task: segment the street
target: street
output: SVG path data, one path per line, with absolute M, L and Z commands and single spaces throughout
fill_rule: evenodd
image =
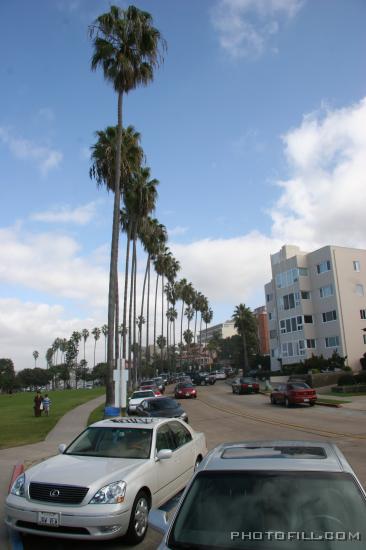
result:
M 205 432 L 209 450 L 224 441 L 263 440 L 285 439 L 306 440 L 323 440 L 336 442 L 351 464 L 363 485 L 366 486 L 366 397 L 364 410 L 353 410 L 345 406 L 341 408 L 334 408 L 319 406 L 312 407 L 300 406 L 287 409 L 281 406 L 271 406 L 268 397 L 261 395 L 233 395 L 230 386 L 223 381 L 219 381 L 214 386 L 198 387 L 198 398 L 194 400 L 185 400 L 181 403 L 189 415 L 190 423 L 196 430 Z M 62 550 L 70 546 L 70 541 L 66 541 L 41 537 L 27 536 L 23 538 L 25 550 L 53 548 L 55 550 Z M 72 548 L 79 550 L 94 550 L 102 548 L 106 550 L 114 550 L 118 548 L 133 548 L 118 541 L 89 543 L 73 541 Z M 136 547 L 142 550 L 155 550 L 162 538 L 150 529 L 144 542 Z

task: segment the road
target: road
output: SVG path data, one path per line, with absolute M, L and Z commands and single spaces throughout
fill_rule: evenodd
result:
M 187 412 L 192 426 L 197 430 L 205 432 L 208 448 L 210 449 L 225 441 L 261 440 L 268 439 L 320 440 L 333 441 L 339 446 L 351 464 L 362 483 L 366 488 L 366 397 L 364 411 L 354 410 L 344 407 L 340 408 L 300 406 L 288 409 L 270 404 L 268 397 L 261 395 L 232 395 L 230 386 L 219 380 L 214 386 L 198 387 L 198 400 L 184 400 L 183 405 Z M 55 550 L 64 550 L 70 547 L 70 542 L 40 537 L 26 536 L 24 540 L 24 550 L 47 550 L 51 547 Z M 72 546 L 73 550 L 108 550 L 126 549 L 133 548 L 119 541 L 115 542 L 83 543 L 73 541 Z M 145 541 L 136 547 L 140 550 L 155 550 L 162 538 L 150 529 Z

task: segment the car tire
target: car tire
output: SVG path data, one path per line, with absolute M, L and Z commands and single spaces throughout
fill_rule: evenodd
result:
M 194 468 L 194 472 L 196 471 L 200 464 L 202 460 L 202 457 L 197 457 L 195 463 Z
M 272 405 L 275 405 L 276 403 L 276 399 L 272 396 L 271 395 L 270 400 Z
M 290 403 L 288 398 L 286 396 L 284 400 L 284 405 L 286 408 L 290 408 Z
M 150 506 L 149 499 L 147 495 L 144 491 L 140 491 L 136 496 L 132 507 L 129 525 L 127 532 L 124 538 L 129 543 L 134 545 L 140 543 L 144 538 L 146 534 L 148 526 L 148 515 Z
M 309 406 L 311 406 L 311 407 L 315 405 L 315 402 L 309 402 Z

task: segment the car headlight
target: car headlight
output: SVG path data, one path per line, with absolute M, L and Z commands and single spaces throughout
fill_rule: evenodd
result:
M 11 488 L 11 489 L 10 493 L 14 495 L 24 497 L 25 495 L 25 487 L 24 489 L 25 483 L 25 475 L 24 473 L 17 477 L 17 478 L 13 484 Z
M 125 481 L 119 481 L 110 484 L 103 487 L 99 490 L 97 492 L 91 500 L 89 504 L 113 504 L 122 503 L 124 500 L 127 485 Z
M 180 418 L 184 419 L 187 418 L 187 414 L 185 412 L 181 414 L 180 417 Z

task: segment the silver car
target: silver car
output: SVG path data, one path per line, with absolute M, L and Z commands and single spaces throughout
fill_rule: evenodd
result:
M 123 536 L 131 543 L 139 543 L 146 534 L 148 512 L 151 506 L 158 507 L 170 499 L 184 488 L 195 469 L 207 452 L 204 434 L 196 432 L 181 419 L 141 418 L 110 418 L 91 425 L 68 446 L 60 445 L 61 454 L 30 468 L 16 479 L 6 500 L 5 511 L 5 523 L 11 528 L 22 532 L 55 537 L 100 540 Z
M 366 494 L 350 465 L 336 446 L 330 443 L 290 441 L 271 441 L 222 444 L 207 455 L 184 492 L 169 527 L 166 512 L 159 510 L 150 511 L 149 523 L 152 527 L 165 535 L 159 550 L 178 549 L 223 550 L 229 549 L 252 550 L 364 550 L 366 542 Z

